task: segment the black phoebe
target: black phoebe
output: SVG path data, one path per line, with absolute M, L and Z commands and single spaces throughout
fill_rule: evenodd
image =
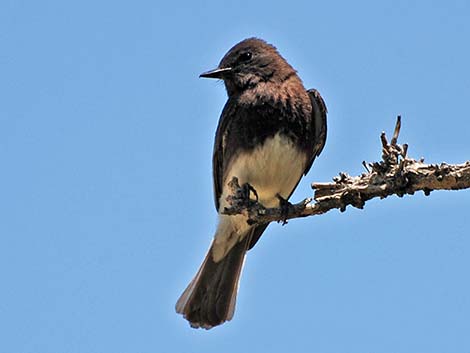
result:
M 269 224 L 249 225 L 243 215 L 230 216 L 222 214 L 230 192 L 227 184 L 236 176 L 241 184 L 249 184 L 257 193 L 258 201 L 267 207 L 275 207 L 290 197 L 303 175 L 308 172 L 315 158 L 322 151 L 326 138 L 326 106 L 319 93 L 314 89 L 306 91 L 296 72 L 277 51 L 275 47 L 260 39 L 250 38 L 235 45 L 222 59 L 217 69 L 203 73 L 200 77 L 223 79 L 228 95 L 228 100 L 223 110 L 216 132 L 213 156 L 213 178 L 216 208 L 219 214 L 219 223 L 210 248 L 201 267 L 176 304 L 176 311 L 184 316 L 192 327 L 209 329 L 233 318 L 239 280 L 246 252 L 254 246 Z

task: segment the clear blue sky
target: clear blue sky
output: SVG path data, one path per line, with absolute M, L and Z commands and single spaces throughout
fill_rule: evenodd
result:
M 466 1 L 271 1 L 257 2 L 185 1 L 34 1 L 2 0 L 0 7 L 0 351 L 24 353 L 185 352 L 388 352 L 470 352 L 470 241 L 470 191 L 444 192 L 370 201 L 363 210 L 334 211 L 323 216 L 291 221 L 286 227 L 273 223 L 247 259 L 234 320 L 211 331 L 193 330 L 174 310 L 174 303 L 201 262 L 215 228 L 216 216 L 212 199 L 211 156 L 215 126 L 226 98 L 222 83 L 198 78 L 198 73 L 215 67 L 229 47 L 246 37 L 257 36 L 272 42 L 298 71 L 306 86 L 319 88 L 329 107 L 327 147 L 293 196 L 295 201 L 311 194 L 311 181 L 328 181 L 339 172 L 362 173 L 361 162 L 380 159 L 379 133 L 393 130 L 396 114 L 403 114 L 402 142 L 410 143 L 409 154 L 434 162 L 458 163 L 470 159 L 470 3 Z

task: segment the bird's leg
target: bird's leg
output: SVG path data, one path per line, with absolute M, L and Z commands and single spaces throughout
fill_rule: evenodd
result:
M 258 196 L 257 192 L 254 187 L 249 184 L 250 183 L 245 183 L 240 186 L 238 182 L 238 178 L 234 176 L 228 184 L 231 190 L 232 194 L 227 197 L 227 200 L 231 206 L 238 207 L 249 207 L 258 201 Z M 255 201 L 250 199 L 250 194 L 253 193 L 255 197 Z
M 241 186 L 241 187 L 243 191 L 243 196 L 248 203 L 250 200 L 250 192 L 254 192 L 253 193 L 255 197 L 255 201 L 258 202 L 259 198 L 256 190 L 251 184 L 247 183 L 246 183 Z
M 279 222 L 283 225 L 287 224 L 287 217 L 289 213 L 289 209 L 292 205 L 288 200 L 284 198 L 278 193 L 276 195 L 277 199 L 278 198 L 281 211 L 282 220 L 278 221 Z

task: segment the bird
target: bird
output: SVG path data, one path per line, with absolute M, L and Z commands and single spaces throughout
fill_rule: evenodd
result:
M 302 177 L 309 171 L 315 159 L 324 148 L 327 130 L 327 110 L 324 100 L 316 89 L 306 90 L 295 69 L 281 56 L 276 47 L 261 39 L 253 37 L 243 40 L 231 48 L 223 57 L 216 69 L 202 73 L 199 77 L 223 80 L 228 98 L 220 117 L 216 131 L 212 158 L 214 199 L 218 217 L 218 224 L 209 250 L 196 274 L 176 303 L 176 312 L 183 315 L 192 328 L 210 329 L 232 319 L 234 314 L 239 282 L 246 254 L 257 242 L 270 223 L 250 224 L 245 215 L 226 215 L 223 210 L 229 206 L 227 199 L 231 192 L 228 184 L 235 176 L 241 185 L 247 185 L 255 193 L 249 192 L 249 197 L 254 198 L 265 207 L 277 207 L 289 199 Z

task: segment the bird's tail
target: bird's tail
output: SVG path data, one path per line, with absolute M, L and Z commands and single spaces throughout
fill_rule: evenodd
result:
M 246 252 L 250 244 L 252 232 L 249 233 L 227 253 L 219 262 L 214 262 L 212 254 L 214 243 L 211 246 L 200 268 L 195 276 L 176 303 L 176 311 L 184 316 L 189 322 L 192 327 L 209 329 L 224 322 L 232 319 L 234 312 L 239 280 L 243 265 Z

